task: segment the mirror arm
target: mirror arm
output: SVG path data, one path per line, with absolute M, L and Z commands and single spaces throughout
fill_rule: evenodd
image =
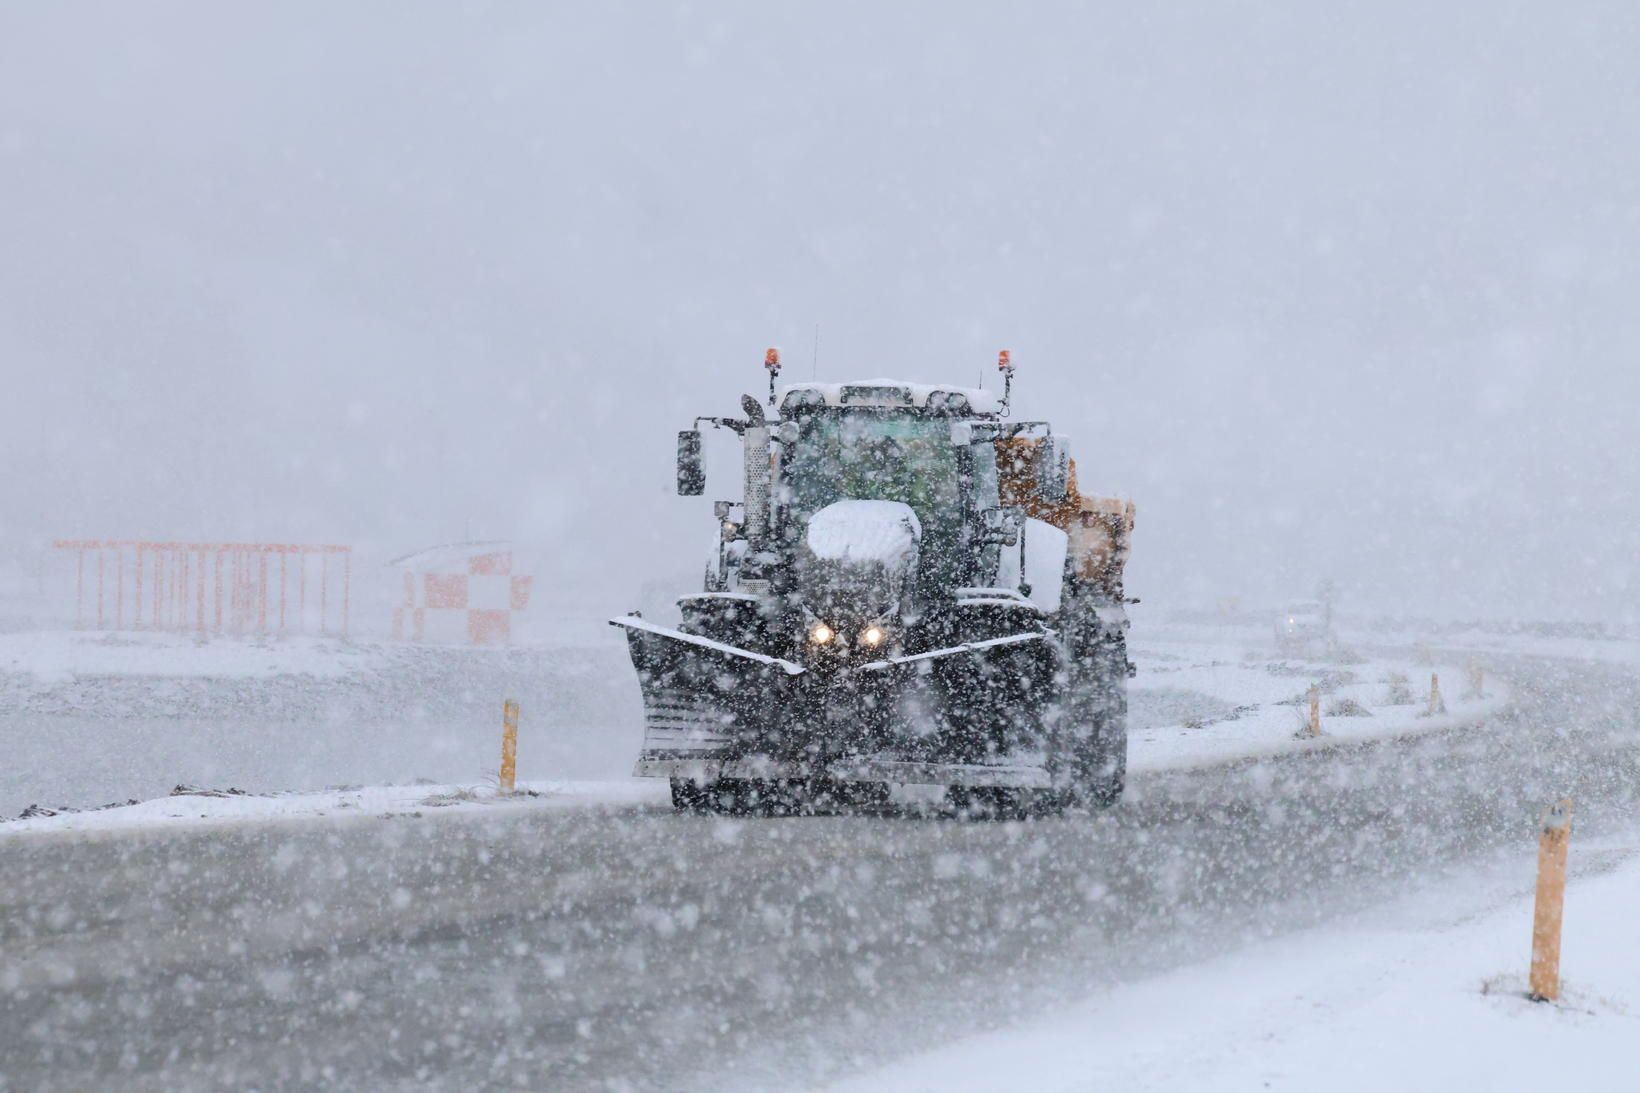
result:
M 1020 421 L 1018 422 L 987 422 L 986 424 L 997 430 L 996 438 L 1010 438 L 1028 434 L 1038 430 L 1051 431 L 1051 424 L 1046 421 Z
M 748 423 L 737 419 L 722 418 L 713 416 L 699 416 L 694 419 L 694 428 L 698 430 L 701 422 L 710 422 L 714 428 L 727 428 L 739 435 L 743 435 Z

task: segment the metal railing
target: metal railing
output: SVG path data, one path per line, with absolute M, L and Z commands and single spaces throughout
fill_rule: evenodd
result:
M 103 630 L 147 630 L 245 635 L 296 632 L 347 633 L 351 598 L 351 547 L 325 544 L 202 543 L 142 540 L 64 540 L 54 542 L 56 550 L 75 554 L 75 625 Z M 330 587 L 338 580 L 339 604 Z M 309 585 L 314 584 L 315 599 L 310 600 Z

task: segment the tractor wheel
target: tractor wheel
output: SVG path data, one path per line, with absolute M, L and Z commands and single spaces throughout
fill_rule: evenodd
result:
M 966 819 L 1003 821 L 1027 819 L 1032 814 L 1031 801 L 1026 792 L 1006 787 L 984 786 L 950 786 L 947 790 L 947 799 L 960 817 Z
M 680 812 L 697 813 L 707 811 L 708 805 L 707 795 L 711 785 L 703 785 L 691 779 L 674 777 L 670 781 L 671 799 L 674 810 Z
M 1072 794 L 1062 790 L 1044 790 L 1031 793 L 1027 799 L 1028 812 L 1032 818 L 1045 819 L 1063 815 L 1072 803 Z
M 888 783 L 878 782 L 829 781 L 810 782 L 808 795 L 801 810 L 806 814 L 818 814 L 881 813 L 889 808 L 891 801 L 891 791 Z
M 1088 803 L 1097 808 L 1109 808 L 1118 803 L 1125 789 L 1125 771 L 1118 769 L 1093 784 L 1089 789 L 1087 796 Z
M 1069 794 L 1073 803 L 1095 809 L 1106 809 L 1118 803 L 1125 789 L 1126 759 L 1126 742 L 1125 737 L 1113 746 L 1098 749 L 1080 764 L 1079 776 Z
M 1128 751 L 1125 718 L 1106 728 L 1107 734 L 1112 737 L 1098 755 L 1098 761 L 1090 771 L 1085 793 L 1087 803 L 1096 808 L 1108 808 L 1116 805 L 1124 793 Z
M 675 812 L 688 813 L 740 814 L 746 810 L 746 800 L 745 783 L 731 779 L 717 779 L 703 783 L 687 778 L 672 778 L 670 782 L 671 799 Z
M 1094 716 L 1094 735 L 1084 743 L 1081 752 L 1073 758 L 1075 793 L 1082 803 L 1094 808 L 1109 808 L 1119 801 L 1124 791 L 1128 753 L 1126 687 L 1119 687 L 1106 702 L 1105 707 Z
M 802 808 L 806 800 L 805 783 L 795 780 L 777 780 L 759 779 L 741 783 L 742 812 L 755 815 L 784 816 L 797 814 Z
M 718 779 L 704 787 L 705 808 L 709 813 L 729 815 L 743 815 L 751 810 L 754 798 L 749 789 L 751 784 L 739 779 Z
M 705 787 L 706 810 L 718 814 L 739 816 L 758 815 L 791 815 L 800 811 L 806 800 L 805 784 L 800 781 L 757 779 L 720 779 Z
M 1000 787 L 992 787 L 988 795 L 990 803 L 991 814 L 990 818 L 997 821 L 1019 821 L 1031 818 L 1033 810 L 1031 797 L 1027 792 L 1016 789 Z
M 851 782 L 844 784 L 840 795 L 845 807 L 852 811 L 863 812 L 877 812 L 887 809 L 891 802 L 891 790 L 889 784 L 882 782 Z

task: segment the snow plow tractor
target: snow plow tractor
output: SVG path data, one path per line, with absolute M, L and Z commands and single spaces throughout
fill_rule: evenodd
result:
M 741 499 L 715 503 L 719 532 L 701 592 L 681 598 L 679 624 L 662 626 L 635 614 L 610 620 L 625 631 L 644 700 L 645 736 L 636 774 L 669 778 L 678 810 L 738 813 L 874 806 L 899 785 L 939 786 L 957 808 L 1008 816 L 1114 803 L 1122 792 L 1126 763 L 1126 603 L 1121 578 L 1135 516 L 1132 503 L 1080 495 L 1066 443 L 1043 422 L 1007 420 L 1013 368 L 1006 351 L 1001 358 L 1005 393 L 885 380 L 777 387 L 778 354 L 769 351 L 769 408 L 745 395 L 740 418 L 700 418 L 678 437 L 678 493 L 704 493 L 701 423 L 738 433 L 743 454 Z M 1029 599 L 1023 548 L 1029 518 L 1060 528 L 1067 538 L 1060 596 L 1050 611 Z

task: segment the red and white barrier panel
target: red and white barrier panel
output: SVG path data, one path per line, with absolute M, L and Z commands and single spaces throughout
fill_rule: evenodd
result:
M 393 631 L 394 638 L 445 644 L 506 645 L 511 641 L 513 614 L 527 609 L 532 577 L 514 573 L 512 551 L 504 544 L 487 543 L 440 546 L 392 562 L 403 570 L 403 602 L 394 610 Z
M 351 590 L 351 547 L 334 545 L 203 543 L 132 540 L 57 540 L 54 548 L 75 555 L 76 626 L 107 630 L 151 629 L 202 633 L 263 634 L 294 632 L 347 633 Z

